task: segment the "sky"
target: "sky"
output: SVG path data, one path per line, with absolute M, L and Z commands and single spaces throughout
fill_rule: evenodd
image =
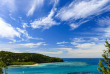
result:
M 102 54 L 104 49 L 106 49 L 104 45 L 105 44 L 105 40 L 110 38 L 110 0 L 21 0 L 23 1 L 17 0 L 0 0 L 0 50 L 6 51 L 17 52 L 22 53 L 20 52 L 38 53 L 54 57 L 67 58 L 97 58 L 101 57 Z

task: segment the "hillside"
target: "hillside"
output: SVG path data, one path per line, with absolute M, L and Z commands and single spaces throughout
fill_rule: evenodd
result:
M 0 61 L 2 61 L 6 64 L 9 65 L 22 64 L 29 64 L 42 63 L 56 62 L 63 62 L 63 60 L 61 58 L 51 57 L 44 55 L 36 53 L 16 53 L 5 51 L 0 51 Z

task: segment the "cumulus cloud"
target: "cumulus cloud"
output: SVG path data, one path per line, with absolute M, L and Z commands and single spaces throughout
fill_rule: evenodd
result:
M 4 19 L 0 18 L 0 36 L 4 38 L 4 37 L 9 38 L 20 37 L 20 33 L 15 30 L 11 25 L 12 24 L 7 23 Z
M 57 9 L 55 8 L 58 3 L 58 0 L 55 0 L 55 1 L 54 5 L 49 14 L 47 17 L 44 17 L 36 20 L 31 23 L 32 28 L 40 28 L 47 29 L 55 25 L 57 25 L 59 24 L 55 21 L 54 21 L 53 17 Z
M 31 7 L 30 7 L 28 12 L 27 15 L 28 16 L 34 15 L 33 14 L 36 8 L 42 7 L 44 2 L 44 0 L 33 0 L 31 3 Z

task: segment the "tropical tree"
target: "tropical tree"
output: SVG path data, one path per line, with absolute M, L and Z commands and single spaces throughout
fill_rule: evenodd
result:
M 3 66 L 3 63 L 4 62 L 0 61 L 0 74 L 3 74 L 3 68 L 2 70 Z
M 0 57 L 0 74 L 2 74 L 3 72 L 3 67 L 4 69 L 4 73 L 6 74 L 7 74 L 7 67 L 11 62 L 10 57 L 9 59 L 9 55 L 6 51 L 6 55 L 3 50 L 2 52 L 1 50 Z
M 105 46 L 107 49 L 103 51 L 102 57 L 105 59 L 100 59 L 98 65 L 99 65 L 98 70 L 98 71 L 103 73 L 104 74 L 110 74 L 110 44 L 107 40 L 105 42 Z
M 3 67 L 5 71 L 5 74 L 6 74 L 7 67 L 5 63 L 2 61 L 0 61 L 0 74 L 3 74 Z

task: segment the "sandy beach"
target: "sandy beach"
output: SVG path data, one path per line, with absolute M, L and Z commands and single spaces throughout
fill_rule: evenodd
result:
M 9 65 L 14 67 L 17 66 L 38 66 L 40 64 L 35 64 L 31 65 Z

